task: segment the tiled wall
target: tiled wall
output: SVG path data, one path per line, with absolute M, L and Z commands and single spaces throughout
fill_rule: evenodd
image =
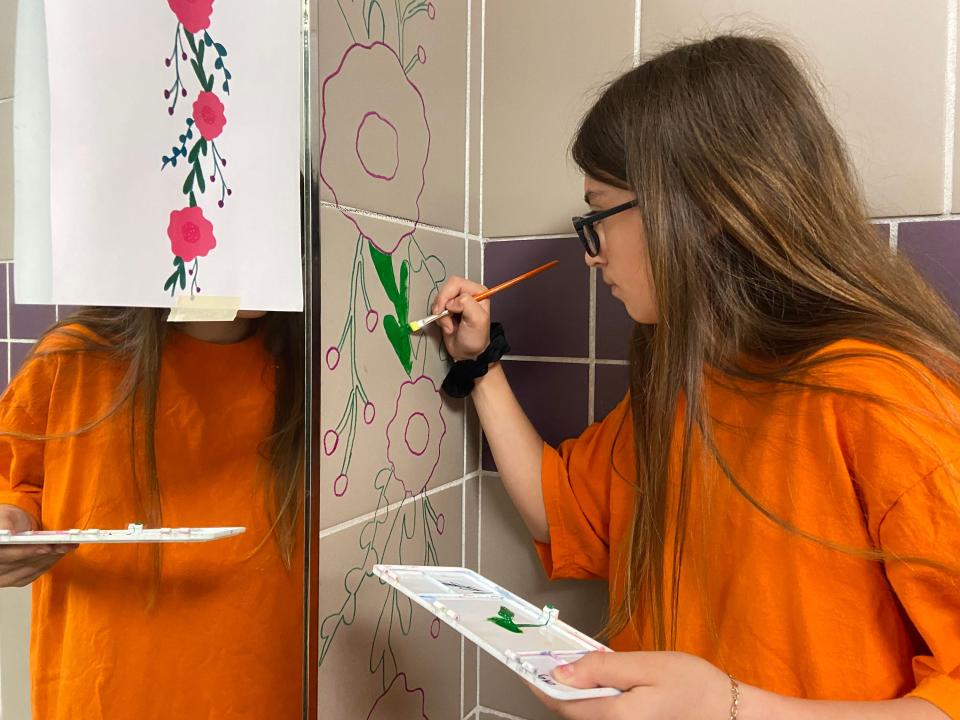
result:
M 957 2 L 935 2 L 906 6 L 893 0 L 864 4 L 814 1 L 799 5 L 784 0 L 628 0 L 585 3 L 537 1 L 474 0 L 484 20 L 482 50 L 474 49 L 474 64 L 480 56 L 482 106 L 472 106 L 470 177 L 483 179 L 471 186 L 470 234 L 483 245 L 484 282 L 489 285 L 550 259 L 561 259 L 559 267 L 493 301 L 494 316 L 505 325 L 514 353 L 504 365 L 522 405 L 549 442 L 577 434 L 589 421 L 602 418 L 625 393 L 627 385 L 627 342 L 633 326 L 620 304 L 585 266 L 578 241 L 572 237 L 568 216 L 582 212 L 580 178 L 566 158 L 571 129 L 587 99 L 605 79 L 671 42 L 707 35 L 711 29 L 762 28 L 786 38 L 807 57 L 825 84 L 825 101 L 850 146 L 878 231 L 889 236 L 891 245 L 910 258 L 960 312 L 960 214 L 960 191 L 955 164 Z M 480 568 L 485 572 L 538 599 L 548 593 L 531 553 L 524 548 L 525 534 L 497 482 L 491 459 L 485 456 L 481 481 L 481 531 L 496 522 L 497 542 L 480 542 Z M 491 663 L 482 658 L 476 720 L 499 717 L 546 718 L 545 712 Z M 566 598 L 557 607 L 589 629 L 602 599 L 599 593 Z M 500 559 L 511 547 L 513 571 Z M 893 47 L 910 47 L 910 53 L 890 52 Z

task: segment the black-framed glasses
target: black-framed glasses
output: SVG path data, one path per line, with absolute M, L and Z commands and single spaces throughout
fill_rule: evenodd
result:
M 595 228 L 594 224 L 604 219 L 637 206 L 639 202 L 635 199 L 606 210 L 593 213 L 583 216 L 576 216 L 572 218 L 573 225 L 588 255 L 594 257 L 598 255 L 600 250 L 600 240 Z

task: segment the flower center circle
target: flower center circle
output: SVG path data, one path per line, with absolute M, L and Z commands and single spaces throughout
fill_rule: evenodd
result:
M 200 238 L 200 231 L 196 224 L 191 222 L 186 222 L 182 228 L 182 237 L 185 242 L 193 244 L 198 242 Z
M 429 442 L 430 434 L 430 429 L 429 424 L 425 416 L 422 412 L 417 411 L 411 414 L 407 420 L 404 432 L 404 440 L 407 448 L 414 456 L 422 456 L 426 450 Z
M 368 111 L 363 117 L 357 131 L 355 147 L 357 156 L 365 172 L 372 177 L 387 181 L 394 180 L 399 166 L 399 137 L 396 128 L 391 122 L 375 111 Z
M 217 119 L 217 116 L 213 109 L 209 107 L 205 107 L 201 110 L 201 114 L 205 122 L 211 124 L 215 123 Z

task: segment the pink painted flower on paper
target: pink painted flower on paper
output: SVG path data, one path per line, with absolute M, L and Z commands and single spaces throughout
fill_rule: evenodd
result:
M 213 0 L 168 0 L 168 4 L 186 30 L 192 34 L 207 29 L 210 25 L 210 19 L 213 9 Z
M 221 134 L 226 123 L 225 109 L 223 104 L 214 92 L 201 92 L 193 106 L 193 118 L 202 137 L 209 141 L 215 139 Z
M 171 211 L 167 233 L 170 240 L 173 254 L 179 257 L 185 262 L 191 261 L 198 257 L 206 256 L 217 244 L 213 233 L 213 225 L 204 216 L 201 207 L 187 207 L 180 210 Z
M 387 425 L 387 457 L 396 478 L 404 487 L 407 493 L 416 494 L 422 491 L 430 481 L 439 461 L 442 441 L 446 433 L 446 427 L 442 412 L 443 401 L 433 381 L 428 376 L 421 376 L 413 381 L 406 381 L 401 385 L 397 400 L 395 413 Z
M 369 45 L 353 44 L 345 52 L 338 67 L 323 81 L 321 126 L 323 137 L 320 154 L 321 179 L 337 205 L 373 207 L 392 215 L 413 221 L 415 228 L 381 221 L 341 210 L 363 236 L 385 253 L 393 253 L 405 238 L 411 236 L 420 220 L 420 199 L 424 190 L 431 135 L 422 93 L 411 80 L 394 50 L 381 41 Z

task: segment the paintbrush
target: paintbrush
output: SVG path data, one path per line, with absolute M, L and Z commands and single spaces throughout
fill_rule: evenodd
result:
M 553 260 L 547 263 L 522 274 L 510 280 L 506 281 L 473 296 L 476 301 L 482 301 L 502 291 L 555 266 L 559 261 Z M 410 332 L 417 332 L 441 318 L 448 316 L 450 313 L 447 309 L 442 312 L 408 323 Z

